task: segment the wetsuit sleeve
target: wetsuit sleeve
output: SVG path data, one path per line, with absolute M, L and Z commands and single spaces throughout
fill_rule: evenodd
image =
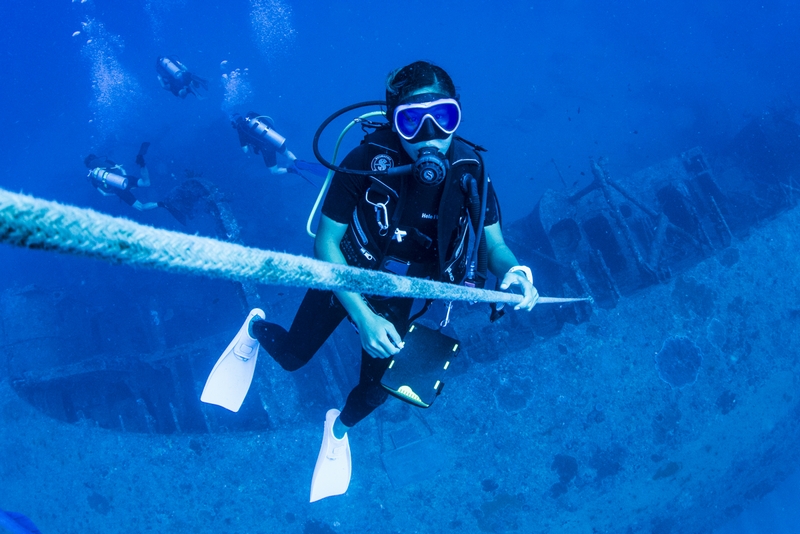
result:
M 363 193 L 367 178 L 363 176 L 337 172 L 333 176 L 331 185 L 322 208 L 322 214 L 339 223 L 346 224 L 350 222 L 353 211 Z M 341 167 L 356 169 L 366 169 L 364 164 L 365 152 L 363 146 L 359 146 L 350 153 L 341 163 Z
M 484 227 L 497 223 L 499 220 L 499 205 L 492 183 L 489 182 L 488 192 L 489 194 L 487 198 L 485 219 L 484 220 Z
M 239 139 L 240 146 L 243 147 L 247 146 L 249 144 L 249 140 L 245 135 L 240 128 L 237 127 L 237 132 Z

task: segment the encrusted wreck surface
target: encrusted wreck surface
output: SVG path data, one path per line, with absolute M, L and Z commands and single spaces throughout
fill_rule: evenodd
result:
M 705 533 L 765 493 L 797 466 L 800 441 L 800 327 L 800 290 L 796 287 L 800 221 L 790 177 L 796 163 L 757 167 L 742 150 L 698 166 L 720 190 L 704 197 L 695 191 L 694 151 L 627 179 L 609 180 L 608 165 L 596 168 L 598 185 L 585 193 L 550 193 L 531 216 L 509 228 L 510 238 L 539 269 L 542 294 L 593 294 L 596 307 L 537 307 L 532 314 L 511 313 L 489 325 L 484 307 L 457 306 L 452 329 L 465 348 L 449 370 L 444 392 L 430 410 L 420 410 L 392 399 L 351 432 L 355 475 L 347 495 L 308 506 L 308 489 L 326 408 L 340 405 L 357 377 L 357 337 L 345 324 L 311 365 L 290 376 L 262 355 L 253 387 L 238 415 L 198 402 L 204 379 L 246 310 L 241 289 L 229 283 L 195 281 L 158 297 L 117 288 L 124 297 L 114 308 L 92 304 L 95 291 L 112 291 L 101 276 L 70 288 L 17 288 L 3 294 L 0 328 L 0 440 L 0 467 L 6 508 L 25 508 L 45 532 L 161 531 L 224 532 L 540 532 Z M 264 290 L 268 316 L 288 325 L 300 294 Z M 778 126 L 756 123 L 739 146 L 764 138 Z M 527 236 L 552 252 L 523 243 Z M 185 336 L 200 329 L 206 334 L 197 340 Z
M 522 314 L 505 316 L 500 324 L 487 325 L 484 310 L 460 313 L 454 328 L 467 349 L 452 366 L 444 393 L 431 409 L 423 411 L 392 400 L 352 432 L 355 475 L 347 496 L 307 507 L 307 493 L 324 410 L 336 401 L 319 389 L 328 369 L 354 369 L 356 359 L 326 352 L 297 383 L 261 358 L 255 387 L 240 415 L 258 427 L 257 411 L 264 414 L 260 430 L 226 432 L 214 421 L 222 414 L 185 396 L 185 403 L 211 415 L 211 430 L 167 429 L 171 433 L 139 433 L 105 429 L 86 417 L 72 424 L 36 412 L 3 380 L 0 396 L 2 472 L 8 507 L 24 500 L 45 529 L 61 532 L 127 530 L 128 509 L 142 511 L 136 530 L 343 532 L 362 530 L 407 533 L 409 525 L 423 525 L 415 531 L 450 530 L 477 532 L 705 532 L 765 493 L 797 465 L 800 436 L 798 292 L 796 285 L 799 213 L 795 209 L 673 279 L 621 300 L 614 309 L 599 309 L 581 325 L 566 324 L 560 335 L 542 339 Z M 676 387 L 663 380 L 655 358 L 667 341 L 676 337 L 691 341 L 703 355 L 695 382 Z M 193 343 L 189 365 L 209 370 L 225 338 Z M 107 374 L 98 376 L 87 396 L 106 403 Z M 5 344 L 6 362 L 45 356 Z M 399 469 L 421 464 L 425 470 L 408 480 Z M 169 380 L 167 371 L 149 376 L 157 385 Z M 4 315 L 4 339 L 8 341 L 12 324 Z M 168 360 L 139 364 L 169 368 Z M 205 377 L 198 373 L 193 378 L 196 392 Z

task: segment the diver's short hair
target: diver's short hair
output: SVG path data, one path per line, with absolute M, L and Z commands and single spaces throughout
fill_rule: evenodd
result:
M 428 61 L 420 60 L 393 71 L 387 76 L 386 87 L 387 117 L 392 120 L 394 108 L 419 89 L 430 87 L 436 88 L 436 92 L 451 98 L 458 99 L 456 88 L 449 74 L 442 68 Z

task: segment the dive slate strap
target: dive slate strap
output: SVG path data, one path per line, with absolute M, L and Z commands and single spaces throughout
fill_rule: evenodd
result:
M 442 377 L 459 351 L 459 342 L 437 330 L 413 323 L 404 339 L 404 347 L 390 364 L 381 381 L 382 386 L 390 393 L 400 399 L 420 407 L 427 408 L 431 405 L 443 387 Z

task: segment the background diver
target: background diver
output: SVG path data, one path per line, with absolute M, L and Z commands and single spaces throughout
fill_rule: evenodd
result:
M 241 148 L 245 153 L 250 152 L 261 155 L 270 173 L 276 175 L 291 173 L 300 175 L 313 184 L 305 175 L 306 171 L 321 176 L 326 176 L 328 169 L 319 164 L 299 160 L 288 148 L 286 139 L 275 130 L 274 122 L 271 117 L 250 111 L 243 117 L 238 114 L 233 114 L 231 122 L 232 126 L 237 132 Z M 287 159 L 288 165 L 284 167 L 278 166 L 277 159 L 278 154 Z
M 138 187 L 147 187 L 151 185 L 149 173 L 144 158 L 149 147 L 149 141 L 141 144 L 135 160 L 140 169 L 140 178 L 136 178 L 127 174 L 123 166 L 114 162 L 107 158 L 91 154 L 84 159 L 84 163 L 90 170 L 88 176 L 90 183 L 104 196 L 116 196 L 130 206 L 140 211 L 147 211 L 159 208 L 165 208 L 179 223 L 186 225 L 186 216 L 166 202 L 151 202 L 143 203 L 136 198 L 131 190 Z
M 158 79 L 162 87 L 177 96 L 184 98 L 190 93 L 199 98 L 204 98 L 200 91 L 206 91 L 208 88 L 207 80 L 192 73 L 175 56 L 162 56 L 157 59 L 156 68 Z
M 421 60 L 390 73 L 386 83 L 387 124 L 377 127 L 343 161 L 333 180 L 326 198 L 314 246 L 315 258 L 330 262 L 459 284 L 474 283 L 478 276 L 472 272 L 469 248 L 464 244 L 473 229 L 485 236 L 485 265 L 498 278 L 500 290 L 513 287 L 524 296 L 515 309 L 531 310 L 539 297 L 529 268 L 521 266 L 503 240 L 496 198 L 476 147 L 454 135 L 461 121 L 461 107 L 452 79 L 443 69 Z M 201 399 L 237 411 L 243 399 L 242 381 L 235 368 L 251 373 L 259 343 L 282 368 L 294 372 L 307 363 L 346 316 L 358 330 L 362 346 L 359 384 L 349 393 L 343 409 L 327 411 L 322 444 L 312 478 L 310 501 L 345 493 L 352 475 L 348 430 L 382 404 L 388 396 L 380 381 L 393 358 L 400 353 L 410 324 L 413 299 L 377 297 L 342 291 L 332 292 L 311 289 L 307 291 L 289 330 L 265 320 L 264 311 L 254 308 L 212 371 Z M 420 172 L 378 175 L 378 171 L 412 164 Z M 469 209 L 475 207 L 476 183 L 483 183 L 483 199 L 468 218 Z M 237 395 L 236 402 L 225 404 Z

